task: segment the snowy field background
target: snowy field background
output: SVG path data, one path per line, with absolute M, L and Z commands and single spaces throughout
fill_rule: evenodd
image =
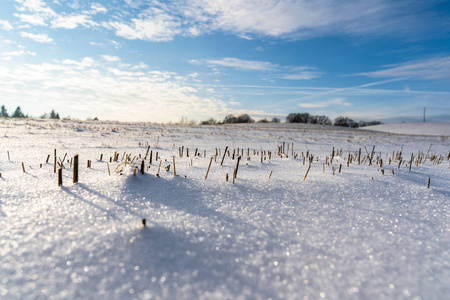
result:
M 450 294 L 450 233 L 449 204 L 450 194 L 449 149 L 449 123 L 433 124 L 397 124 L 374 126 L 374 131 L 286 124 L 259 124 L 239 126 L 174 126 L 138 123 L 89 122 L 2 119 L 0 126 L 0 299 L 376 299 L 447 299 Z M 133 175 L 131 166 L 124 167 L 121 175 L 113 172 L 126 151 L 140 165 L 139 155 L 145 156 L 149 145 L 153 155 L 153 163 L 148 170 L 149 158 L 145 161 L 146 173 Z M 213 161 L 207 180 L 205 174 L 217 147 L 223 155 L 225 147 L 244 150 L 235 183 L 231 179 L 237 161 L 226 155 L 222 166 L 220 157 Z M 353 162 L 347 168 L 347 158 L 362 149 L 362 155 L 371 154 L 374 145 L 374 164 Z M 58 187 L 53 168 L 54 148 L 60 161 L 64 159 L 63 187 Z M 72 170 L 68 162 L 76 153 L 80 158 L 79 184 L 72 184 Z M 411 154 L 416 158 L 419 151 L 428 155 L 427 159 L 409 169 Z M 404 161 L 399 168 L 399 161 L 388 164 L 389 157 L 401 150 Z M 333 148 L 343 153 L 322 169 Z M 305 181 L 308 164 L 302 157 L 314 153 L 314 160 Z M 110 163 L 111 177 L 106 165 L 115 152 L 119 153 L 119 162 Z M 284 141 L 288 157 L 275 155 Z M 155 177 L 160 162 L 155 162 L 156 150 L 162 162 L 160 177 Z M 383 168 L 375 164 L 376 156 L 383 159 Z M 265 160 L 253 152 L 266 151 Z M 443 158 L 439 165 L 430 160 L 436 157 Z M 176 162 L 176 177 L 173 172 L 173 155 Z M 142 217 L 147 219 L 147 228 L 141 225 Z M 87 159 L 92 161 L 92 168 L 87 168 Z M 185 150 L 180 158 L 179 148 L 183 146 Z M 193 157 L 196 147 L 201 156 Z M 250 147 L 250 162 L 246 157 Z M 429 177 L 432 185 L 426 188 Z M 267 152 L 273 152 L 270 161 Z M 231 181 L 224 180 L 228 173 Z

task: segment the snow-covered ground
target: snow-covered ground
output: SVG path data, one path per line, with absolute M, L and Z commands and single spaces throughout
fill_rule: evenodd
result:
M 398 135 L 372 131 L 282 124 L 255 124 L 251 126 L 176 126 L 104 122 L 87 122 L 2 119 L 0 126 L 0 299 L 430 299 L 447 299 L 450 294 L 450 227 L 449 210 L 450 188 L 448 124 L 443 124 L 442 134 L 431 136 Z M 123 164 L 116 168 L 127 154 L 139 168 L 149 146 L 152 152 L 145 159 L 145 174 L 138 173 L 134 177 L 132 166 Z M 79 153 L 80 165 L 79 183 L 73 185 L 70 158 Z M 55 148 L 58 162 L 63 161 L 63 186 L 58 188 L 53 166 Z M 234 185 L 232 178 L 238 156 L 232 157 L 237 148 L 242 156 Z M 409 124 L 408 133 L 419 133 L 418 124 Z M 212 157 L 218 151 L 221 156 L 214 157 L 206 181 L 205 176 Z M 225 146 L 231 151 L 221 164 Z M 118 152 L 119 162 L 108 162 Z M 276 155 L 283 143 L 285 155 Z M 308 174 L 308 157 L 314 155 Z M 92 161 L 91 168 L 87 168 L 87 159 Z M 160 177 L 155 176 L 161 163 Z M 347 166 L 349 153 L 353 161 Z M 410 169 L 411 153 L 415 157 Z M 178 176 L 174 176 L 173 159 Z M 361 161 L 356 160 L 361 148 Z M 330 164 L 333 146 L 335 155 Z M 141 226 L 143 217 L 148 226 Z M 401 150 L 402 164 L 397 155 Z M 185 147 L 181 158 L 180 147 Z
M 371 130 L 398 134 L 421 135 L 450 136 L 450 121 L 446 123 L 405 123 L 387 124 L 383 124 L 372 126 L 364 127 L 363 130 Z

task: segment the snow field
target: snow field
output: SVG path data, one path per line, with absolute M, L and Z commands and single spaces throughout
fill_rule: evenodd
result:
M 444 299 L 448 294 L 450 239 L 448 201 L 450 195 L 448 159 L 437 165 L 428 161 L 409 170 L 408 166 L 387 165 L 386 155 L 401 149 L 408 163 L 411 153 L 428 152 L 447 158 L 450 143 L 446 137 L 394 135 L 384 133 L 288 126 L 261 127 L 221 126 L 191 127 L 139 124 L 56 122 L 27 120 L 0 123 L 0 257 L 0 299 L 100 299 L 339 299 Z M 227 156 L 222 167 L 219 158 L 212 164 L 208 178 L 204 179 L 212 155 L 219 149 L 248 148 L 275 152 L 283 142 L 294 145 L 294 151 L 300 154 L 308 151 L 316 157 L 304 182 L 308 164 L 301 159 L 275 157 L 261 164 L 260 156 L 242 157 L 235 185 L 231 182 L 236 161 Z M 115 152 L 144 156 L 148 146 L 163 159 L 160 178 L 155 177 L 158 165 L 154 162 L 147 173 L 133 176 L 131 168 L 125 168 L 123 174 L 108 175 L 106 163 Z M 44 161 L 56 148 L 58 157 L 80 155 L 80 182 L 74 185 L 68 163 L 63 171 L 63 187 L 58 187 L 52 164 Z M 379 166 L 348 164 L 344 158 L 364 147 L 370 152 L 375 144 L 375 153 L 384 159 L 386 173 L 382 175 Z M 323 163 L 333 147 L 344 151 L 323 173 Z M 168 173 L 163 168 L 171 163 L 175 154 L 177 177 L 173 177 L 173 165 Z M 190 157 L 179 157 L 178 148 L 189 148 Z M 196 148 L 207 156 L 191 158 Z M 332 167 L 337 168 L 343 164 L 341 173 L 332 174 Z M 141 218 L 147 218 L 147 228 L 141 225 Z M 86 168 L 87 159 L 92 160 L 92 168 Z M 431 177 L 431 188 L 427 189 L 427 179 Z M 111 173 L 118 163 L 110 163 Z M 97 161 L 103 152 L 104 161 Z M 21 162 L 27 170 L 23 174 Z M 224 181 L 228 172 L 230 181 Z

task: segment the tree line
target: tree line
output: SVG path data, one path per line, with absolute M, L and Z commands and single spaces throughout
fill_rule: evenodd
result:
M 11 116 L 8 114 L 7 110 L 4 105 L 2 105 L 0 111 L 0 117 L 4 117 L 6 118 L 10 117 L 17 118 L 28 118 L 28 115 L 25 115 L 22 111 L 19 105 Z
M 334 123 L 328 116 L 322 115 L 312 115 L 308 113 L 290 113 L 286 118 L 286 123 L 300 123 L 307 124 L 330 125 L 345 127 L 356 128 L 361 127 L 382 124 L 378 121 L 361 121 L 357 122 L 350 118 L 346 117 L 340 116 L 334 119 Z M 255 122 L 248 114 L 243 114 L 236 117 L 235 115 L 229 114 L 222 121 L 218 121 L 212 118 L 205 121 L 200 122 L 200 125 L 215 125 L 226 124 L 249 123 L 280 123 L 280 119 L 275 117 L 270 120 L 264 119 Z
M 224 121 L 218 121 L 212 118 L 209 119 L 205 121 L 200 122 L 200 125 L 213 125 L 228 124 L 249 123 L 280 123 L 280 119 L 279 119 L 275 117 L 270 120 L 270 121 L 266 119 L 263 119 L 256 121 L 247 114 L 243 114 L 238 116 L 237 117 L 232 114 L 228 114 L 223 120 Z
M 317 124 L 324 125 L 331 125 L 345 127 L 355 128 L 376 125 L 382 124 L 380 121 L 361 121 L 357 122 L 350 118 L 342 116 L 336 117 L 332 123 L 331 119 L 327 116 L 323 115 L 312 115 L 308 113 L 290 113 L 286 118 L 286 122 L 291 123 Z
M 361 121 L 357 122 L 350 118 L 341 116 L 334 119 L 333 123 L 330 118 L 324 115 L 312 115 L 308 113 L 290 113 L 286 118 L 286 123 L 320 124 L 318 125 L 330 125 L 354 128 L 382 124 L 378 121 Z M 200 125 L 214 125 L 227 124 L 250 123 L 280 123 L 280 119 L 275 117 L 270 120 L 264 119 L 256 121 L 247 114 L 242 114 L 236 117 L 232 114 L 228 114 L 221 122 L 211 118 L 205 121 L 200 122 Z M 28 115 L 24 114 L 19 105 L 11 116 L 8 113 L 4 105 L 2 105 L 0 111 L 0 117 L 9 118 L 7 117 L 18 118 L 28 118 Z M 45 113 L 39 117 L 41 118 L 46 119 L 60 119 L 60 115 L 54 109 L 49 113 Z M 183 117 L 180 125 L 193 125 L 192 122 L 197 123 L 194 121 L 189 121 Z M 96 117 L 94 120 L 98 120 Z
M 9 117 L 16 118 L 27 118 L 29 117 L 28 114 L 24 114 L 21 109 L 19 105 L 11 116 L 9 114 L 3 104 L 0 109 L 0 117 L 9 118 Z M 60 119 L 60 117 L 59 113 L 56 113 L 55 110 L 53 110 L 49 113 L 44 113 L 44 114 L 40 116 L 40 118 L 45 119 Z
M 342 116 L 336 117 L 333 123 L 330 118 L 324 115 L 311 115 L 308 113 L 290 113 L 286 118 L 286 122 L 291 123 L 317 124 L 324 125 L 331 125 L 345 127 L 355 128 L 376 125 L 382 124 L 380 121 L 361 121 L 357 122 L 350 118 Z

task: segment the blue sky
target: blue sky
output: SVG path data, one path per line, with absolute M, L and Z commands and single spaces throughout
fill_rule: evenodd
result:
M 320 1 L 300 0 L 194 0 L 168 1 L 138 0 L 83 1 L 73 0 L 2 0 L 0 15 L 0 101 L 11 114 L 18 105 L 30 116 L 39 116 L 54 109 L 62 116 L 83 119 L 96 116 L 101 119 L 127 121 L 176 122 L 183 117 L 200 121 L 211 117 L 222 120 L 226 115 L 247 113 L 255 119 L 277 117 L 283 120 L 291 112 L 307 112 L 331 117 L 345 116 L 358 120 L 380 120 L 384 122 L 422 121 L 423 107 L 427 107 L 427 121 L 450 121 L 450 2 L 443 1 L 324 0 Z

